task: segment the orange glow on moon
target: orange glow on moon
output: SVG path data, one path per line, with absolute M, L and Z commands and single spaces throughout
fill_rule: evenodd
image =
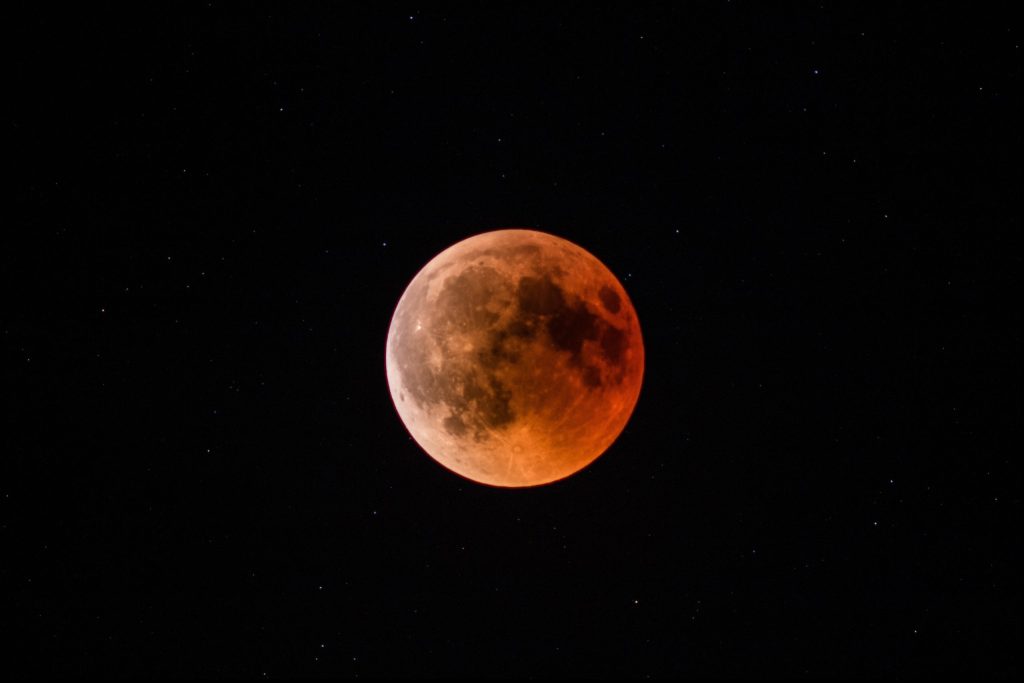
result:
M 434 258 L 416 275 L 400 299 L 391 322 L 386 346 L 386 368 L 390 392 L 400 417 L 417 443 L 441 465 L 475 482 L 504 487 L 536 486 L 568 477 L 596 459 L 616 440 L 628 421 L 638 398 L 644 369 L 644 350 L 636 313 L 626 291 L 608 268 L 581 247 L 550 234 L 531 230 L 507 229 L 480 234 L 459 242 Z

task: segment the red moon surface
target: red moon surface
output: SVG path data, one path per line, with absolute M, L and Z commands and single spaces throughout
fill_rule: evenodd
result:
M 636 312 L 620 281 L 598 259 L 580 247 L 554 235 L 527 229 L 504 229 L 471 236 L 440 253 L 415 276 L 400 299 L 391 321 L 386 348 L 386 370 L 391 395 L 400 417 L 416 442 L 441 465 L 470 480 L 499 487 L 524 487 L 545 484 L 570 476 L 598 458 L 621 434 L 638 400 L 644 369 L 644 350 Z

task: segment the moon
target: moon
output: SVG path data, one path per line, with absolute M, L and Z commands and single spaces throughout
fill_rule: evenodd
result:
M 553 235 L 529 229 L 502 229 L 472 236 L 446 249 L 423 267 L 404 291 L 391 320 L 386 347 L 386 372 L 390 392 L 398 414 L 415 441 L 439 464 L 474 482 L 501 487 L 527 487 L 549 483 L 572 475 L 602 455 L 622 432 L 638 400 L 644 369 L 644 350 L 637 315 L 625 289 L 608 268 L 583 248 Z

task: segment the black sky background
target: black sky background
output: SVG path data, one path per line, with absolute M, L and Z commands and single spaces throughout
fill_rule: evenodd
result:
M 0 469 L 0 537 L 10 675 L 238 677 L 427 675 L 532 676 L 1007 676 L 1019 674 L 1020 608 L 1020 242 L 1019 13 L 1012 3 L 784 3 L 343 5 L 212 4 L 41 7 L 8 14 L 7 150 L 13 195 L 2 232 L 4 386 L 10 399 Z M 590 250 L 619 276 L 638 309 L 648 361 L 640 402 L 620 440 L 590 467 L 563 482 L 527 491 L 477 486 L 441 468 L 413 443 L 392 406 L 384 373 L 384 343 L 393 307 L 416 271 L 445 247 L 483 230 L 519 226 L 553 232 Z

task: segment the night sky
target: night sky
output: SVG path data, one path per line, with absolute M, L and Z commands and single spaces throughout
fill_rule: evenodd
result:
M 6 13 L 5 153 L 10 189 L 0 251 L 6 298 L 0 321 L 5 410 L 0 478 L 3 674 L 36 676 L 191 677 L 385 676 L 1012 676 L 1020 671 L 1020 36 L 1017 3 L 765 3 L 357 5 L 186 4 L 42 6 Z M 588 468 L 554 485 L 512 491 L 473 484 L 438 465 L 413 442 L 393 407 L 385 375 L 384 344 L 394 306 L 416 272 L 441 250 L 475 233 L 521 226 L 558 234 L 592 252 L 620 278 L 635 305 L 645 340 L 646 372 L 636 412 L 617 442 Z

